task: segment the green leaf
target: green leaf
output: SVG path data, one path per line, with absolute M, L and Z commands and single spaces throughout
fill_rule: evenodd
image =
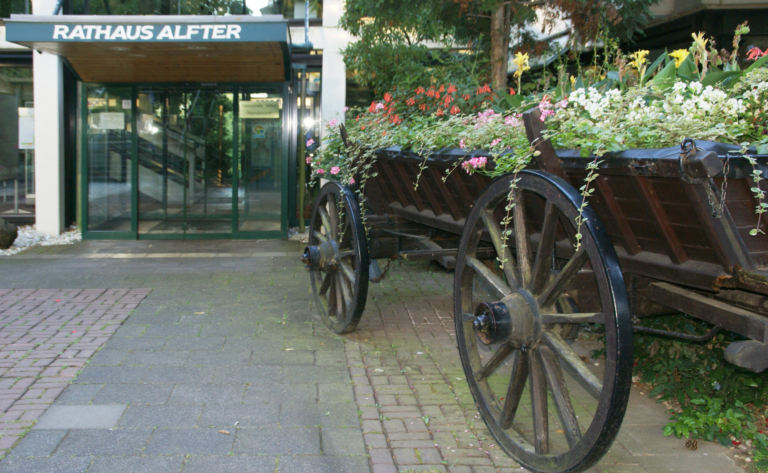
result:
M 685 79 L 690 82 L 691 81 L 698 80 L 699 73 L 692 59 L 690 54 L 681 64 L 677 71 L 678 76 Z
M 663 88 L 671 87 L 671 86 L 675 79 L 676 75 L 676 71 L 674 62 L 669 63 L 652 79 L 654 84 Z
M 734 71 L 724 72 L 720 71 L 718 72 L 714 72 L 707 74 L 701 82 L 704 87 L 710 85 L 715 86 L 715 85 L 724 81 L 730 78 L 742 75 L 744 73 L 740 71 Z
M 647 71 L 642 79 L 642 83 L 645 84 L 649 80 L 661 63 L 667 59 L 668 55 L 665 51 L 664 53 L 657 58 L 647 69 Z
M 749 378 L 742 378 L 742 381 L 744 385 L 752 387 L 759 387 L 758 385 L 753 379 Z M 743 405 L 740 401 L 736 401 L 736 405 L 740 407 L 743 407 Z

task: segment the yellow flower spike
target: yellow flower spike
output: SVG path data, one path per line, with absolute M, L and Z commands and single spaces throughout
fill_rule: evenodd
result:
M 634 60 L 630 62 L 630 65 L 639 70 L 641 69 L 643 65 L 647 62 L 646 58 L 649 53 L 649 50 L 640 50 L 630 55 L 630 57 Z
M 570 83 L 572 88 L 575 87 L 576 79 L 574 76 L 570 76 Z
M 512 62 L 519 68 L 514 72 L 515 77 L 520 78 L 525 71 L 530 70 L 529 61 L 529 56 L 526 52 L 525 54 L 518 52 Z
M 701 32 L 697 35 L 696 33 L 692 33 L 692 38 L 694 39 L 694 43 L 701 49 L 705 49 L 708 41 L 707 39 L 704 39 L 704 32 Z
M 681 49 L 674 51 L 671 53 L 669 53 L 669 56 L 675 59 L 675 68 L 679 68 L 683 61 L 688 57 L 690 53 L 686 50 L 684 49 Z

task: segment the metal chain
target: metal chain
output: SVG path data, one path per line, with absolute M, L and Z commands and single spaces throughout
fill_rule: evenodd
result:
M 730 159 L 730 155 L 726 155 L 726 159 L 723 168 L 723 180 L 720 191 L 720 201 L 719 205 L 716 204 L 717 198 L 712 189 L 716 189 L 713 179 L 709 179 L 709 185 L 705 186 L 707 192 L 708 200 L 714 218 L 721 218 L 723 214 L 725 206 L 727 187 L 727 175 L 729 171 Z
M 393 261 L 400 258 L 399 254 L 396 254 L 391 257 L 390 257 L 385 266 L 380 276 L 375 278 L 370 278 L 370 282 L 374 283 L 378 283 L 382 281 L 385 277 L 389 269 L 392 262 Z

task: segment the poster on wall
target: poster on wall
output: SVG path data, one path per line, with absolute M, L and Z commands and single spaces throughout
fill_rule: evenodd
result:
M 123 112 L 103 112 L 98 114 L 99 116 L 98 129 L 105 130 L 114 130 L 112 129 L 123 130 L 125 127 L 125 116 Z
M 19 107 L 18 110 L 18 145 L 19 149 L 34 149 L 34 108 Z
M 242 119 L 280 119 L 280 111 L 282 104 L 282 99 L 278 98 L 255 98 L 248 101 L 239 101 L 239 117 Z

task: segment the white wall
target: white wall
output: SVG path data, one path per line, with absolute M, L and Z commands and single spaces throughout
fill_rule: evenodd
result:
M 33 62 L 35 121 L 35 163 L 36 215 L 37 232 L 49 235 L 58 235 L 64 230 L 64 202 L 63 83 L 63 64 L 58 56 L 34 52 Z M 56 6 L 56 0 L 33 0 L 33 12 L 53 12 Z

